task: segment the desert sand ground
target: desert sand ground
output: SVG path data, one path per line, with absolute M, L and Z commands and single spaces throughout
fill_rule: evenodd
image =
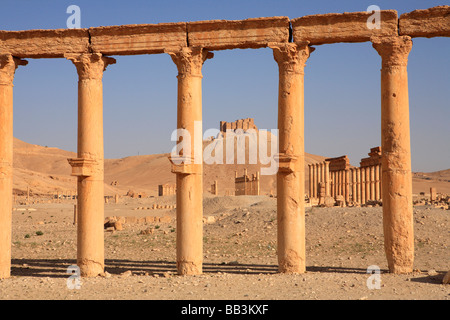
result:
M 276 198 L 265 196 L 238 196 L 234 197 L 205 195 L 204 200 L 204 238 L 204 274 L 197 276 L 180 276 L 176 274 L 176 234 L 175 209 L 146 209 L 155 204 L 175 204 L 175 196 L 145 198 L 141 199 L 122 198 L 119 204 L 111 203 L 105 204 L 105 216 L 171 216 L 171 222 L 139 224 L 125 222 L 123 231 L 105 231 L 105 277 L 83 278 L 79 289 L 69 289 L 67 267 L 76 264 L 76 227 L 73 223 L 73 200 L 63 200 L 59 203 L 16 205 L 13 215 L 12 278 L 0 280 L 0 299 L 22 299 L 77 300 L 81 299 L 152 300 L 349 300 L 409 299 L 432 300 L 450 300 L 450 286 L 442 284 L 443 275 L 449 270 L 449 211 L 426 205 L 414 207 L 415 248 L 415 270 L 412 274 L 396 275 L 388 273 L 383 246 L 382 207 L 363 207 L 329 208 L 307 207 L 306 212 L 306 235 L 307 271 L 303 274 L 288 275 L 277 273 Z M 373 265 L 380 266 L 380 289 L 368 289 L 366 268 Z M 154 233 L 140 234 L 145 229 L 152 229 Z
M 275 187 L 274 176 L 263 177 L 261 184 L 261 196 L 223 196 L 226 190 L 234 187 L 234 176 L 236 169 L 241 175 L 246 166 L 250 175 L 258 170 L 261 166 L 227 165 L 205 166 L 204 186 L 204 273 L 199 276 L 180 276 L 176 274 L 176 232 L 175 209 L 150 209 L 154 204 L 175 205 L 175 196 L 156 197 L 158 185 L 175 181 L 166 155 L 149 155 L 105 160 L 105 195 L 121 194 L 120 203 L 105 203 L 105 216 L 144 217 L 148 216 L 165 217 L 166 221 L 145 224 L 125 223 L 122 231 L 105 231 L 105 277 L 82 279 L 80 289 L 67 289 L 68 267 L 76 264 L 76 227 L 73 216 L 75 200 L 49 200 L 57 193 L 75 192 L 77 183 L 66 160 L 76 155 L 72 152 L 31 144 L 14 139 L 14 191 L 16 198 L 13 214 L 12 278 L 0 280 L 0 299 L 25 299 L 76 300 L 80 299 L 225 300 L 297 300 L 330 299 L 334 300 L 381 299 L 431 299 L 450 300 L 450 286 L 441 284 L 444 273 L 449 270 L 449 210 L 437 208 L 433 205 L 415 205 L 414 210 L 415 248 L 415 273 L 403 275 L 388 274 L 383 246 L 382 207 L 327 208 L 307 207 L 306 212 L 306 235 L 307 273 L 287 276 L 277 272 L 277 243 L 276 198 L 268 196 Z M 428 197 L 430 187 L 435 187 L 439 193 L 450 194 L 450 169 L 432 173 L 415 173 L 413 177 L 413 191 L 415 200 L 421 191 Z M 369 289 L 367 268 L 373 265 L 380 267 L 380 289 Z M 130 190 L 147 193 L 146 197 L 138 200 L 123 196 Z M 219 183 L 219 197 L 208 194 L 210 185 L 216 179 Z M 305 165 L 323 160 L 322 156 L 306 154 Z M 26 205 L 27 187 L 31 197 Z M 153 230 L 148 234 L 140 234 L 146 229 Z

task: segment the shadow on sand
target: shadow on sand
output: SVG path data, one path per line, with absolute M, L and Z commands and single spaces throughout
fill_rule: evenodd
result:
M 69 266 L 76 265 L 76 259 L 12 259 L 11 276 L 41 277 L 66 278 L 70 273 L 67 272 Z M 167 272 L 173 274 L 177 274 L 176 262 L 172 261 L 139 261 L 116 259 L 105 259 L 105 271 L 113 275 L 118 275 L 129 270 L 138 275 L 143 275 L 147 274 L 154 275 L 163 275 Z M 274 274 L 278 273 L 278 266 L 274 265 L 252 264 L 244 264 L 236 262 L 230 262 L 228 263 L 203 263 L 203 270 L 204 274 L 224 273 L 239 274 Z M 365 274 L 367 270 L 362 268 L 331 267 L 319 267 L 307 267 L 307 272 L 316 273 L 342 273 Z M 412 281 L 427 281 L 418 279 Z

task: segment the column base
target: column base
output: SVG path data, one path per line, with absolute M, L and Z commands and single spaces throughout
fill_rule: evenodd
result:
M 186 261 L 177 261 L 177 266 L 178 274 L 181 275 L 198 275 L 202 274 L 202 265 L 201 263 L 197 263 Z
M 406 274 L 411 273 L 413 272 L 413 268 L 409 266 L 389 266 L 389 272 L 395 274 Z
M 0 279 L 6 279 L 11 277 L 10 266 L 5 269 L 8 269 L 4 271 L 0 270 Z
M 81 260 L 78 260 L 77 264 L 80 269 L 80 273 L 82 277 L 95 277 L 99 275 L 104 273 L 104 264 L 99 262 L 94 261 L 85 259 Z
M 288 274 L 296 274 L 305 273 L 306 271 L 306 267 L 303 260 L 298 253 L 291 250 L 291 251 L 286 253 L 283 257 L 279 258 L 278 268 L 278 272 Z

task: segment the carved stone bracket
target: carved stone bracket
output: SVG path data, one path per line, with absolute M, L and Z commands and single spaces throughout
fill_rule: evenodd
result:
M 193 159 L 190 157 L 180 157 L 168 156 L 170 163 L 171 161 L 172 169 L 172 173 L 181 174 L 201 174 L 202 172 L 202 165 L 200 164 L 195 164 Z
M 274 159 L 278 164 L 278 168 L 279 172 L 287 173 L 291 173 L 300 171 L 300 162 L 298 157 L 291 155 L 290 155 L 283 153 L 279 153 L 275 155 L 274 154 Z
M 87 177 L 93 176 L 96 172 L 97 171 L 98 161 L 97 161 L 93 159 L 75 158 L 70 158 L 72 159 L 68 159 L 68 161 L 72 168 L 72 176 L 76 176 Z

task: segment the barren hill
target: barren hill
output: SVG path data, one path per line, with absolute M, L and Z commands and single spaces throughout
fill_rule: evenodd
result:
M 56 192 L 76 191 L 76 178 L 71 176 L 71 168 L 66 159 L 76 157 L 75 153 L 55 148 L 29 144 L 18 139 L 14 139 L 14 191 L 19 194 L 26 192 L 28 185 L 32 194 L 52 194 Z M 138 192 L 144 192 L 150 196 L 156 196 L 158 191 L 158 184 L 175 184 L 175 176 L 171 171 L 171 166 L 168 158 L 169 154 L 132 156 L 120 159 L 105 159 L 105 195 L 124 194 L 131 190 Z M 218 164 L 204 165 L 204 192 L 208 192 L 215 179 L 218 181 L 219 195 L 224 195 L 227 190 L 234 190 L 234 179 L 236 170 L 239 176 L 243 175 L 244 169 L 247 168 L 249 175 L 253 174 L 260 170 L 263 165 L 259 163 L 250 165 L 238 164 Z M 413 173 L 413 193 L 424 192 L 428 193 L 431 186 L 436 187 L 438 192 L 450 194 L 450 169 L 429 173 Z M 272 191 L 276 194 L 276 175 L 261 175 L 261 194 L 268 194 Z M 325 159 L 326 157 L 305 153 L 305 185 L 308 185 L 307 165 Z M 204 147 L 210 143 L 205 141 Z

